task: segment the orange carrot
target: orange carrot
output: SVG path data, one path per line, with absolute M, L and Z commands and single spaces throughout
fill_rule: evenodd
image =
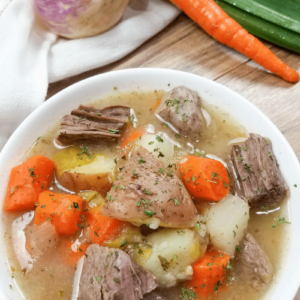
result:
M 134 129 L 125 133 L 125 134 L 121 142 L 121 146 L 123 149 L 127 146 L 129 146 L 129 143 L 133 143 L 140 137 L 144 134 L 145 134 L 145 131 L 140 129 Z
M 201 200 L 214 201 L 219 201 L 226 196 L 229 192 L 229 177 L 226 169 L 222 163 L 216 160 L 190 155 L 184 157 L 179 164 L 179 169 L 185 186 L 191 195 L 197 199 Z
M 68 239 L 63 239 L 60 244 L 60 246 L 63 250 L 63 253 L 66 255 L 68 263 L 69 263 L 73 266 L 76 266 L 81 257 L 84 255 L 89 245 L 88 243 L 81 243 L 73 242 Z
M 13 168 L 11 172 L 6 195 L 3 208 L 6 211 L 14 211 L 31 210 L 35 208 L 35 202 L 37 202 L 40 193 L 43 191 L 48 189 L 51 182 L 52 182 L 54 171 L 55 166 L 53 161 L 41 155 L 37 155 L 32 157 L 25 162 Z
M 91 209 L 87 218 L 87 221 L 90 225 L 90 237 L 93 243 L 96 243 L 102 246 L 105 241 L 112 240 L 116 239 L 117 235 L 121 232 L 124 227 L 126 226 L 127 222 L 122 221 L 104 216 L 102 215 L 101 211 L 97 210 L 99 211 L 93 212 Z
M 46 221 L 50 221 L 54 226 L 57 233 L 63 235 L 74 235 L 79 228 L 78 223 L 79 225 L 80 218 L 83 213 L 83 199 L 76 195 L 68 195 L 55 193 L 51 191 L 46 191 L 41 193 L 39 198 L 38 205 L 36 209 L 35 214 L 34 223 L 38 225 Z
M 226 272 L 227 265 L 230 259 L 228 255 L 224 253 L 212 250 L 206 252 L 204 256 L 198 261 L 192 265 L 193 271 L 193 279 L 187 282 L 187 286 L 196 293 L 199 297 L 205 297 L 212 293 L 218 291 L 224 279 Z
M 151 107 L 152 111 L 156 110 L 156 109 L 159 105 L 161 101 L 161 99 L 158 99 L 152 107 L 152 109 Z
M 268 70 L 283 78 L 285 80 L 291 82 L 299 82 L 299 74 L 294 70 L 288 66 L 274 54 L 271 50 L 264 46 L 262 42 L 242 28 L 236 21 L 231 18 L 222 10 L 220 6 L 212 0 L 169 0 L 182 10 L 194 21 L 199 25 L 210 35 L 218 41 L 240 52 L 253 60 Z

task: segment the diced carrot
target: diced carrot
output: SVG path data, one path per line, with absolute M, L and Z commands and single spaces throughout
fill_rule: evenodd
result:
M 90 209 L 87 219 L 87 221 L 90 225 L 90 237 L 93 243 L 96 243 L 102 246 L 105 241 L 114 240 L 121 231 L 126 226 L 127 222 L 122 221 L 105 216 L 102 215 L 101 211 L 96 211 L 95 213 L 91 210 Z
M 13 168 L 11 172 L 6 195 L 3 208 L 6 211 L 14 211 L 31 210 L 35 208 L 35 204 L 38 200 L 39 194 L 43 191 L 48 189 L 51 183 L 53 178 L 54 170 L 55 165 L 53 161 L 41 155 L 37 155 L 32 157 L 25 162 Z
M 74 242 L 67 239 L 63 239 L 60 244 L 60 247 L 63 248 L 63 253 L 66 255 L 68 263 L 69 263 L 73 266 L 76 266 L 77 263 L 80 259 L 85 253 L 90 244 L 86 243 L 80 243 L 77 241 Z
M 161 101 L 161 99 L 158 99 L 152 107 L 153 112 L 155 109 L 156 111 L 156 109 L 159 105 Z
M 179 164 L 179 169 L 185 186 L 189 192 L 191 196 L 195 197 L 195 200 L 220 201 L 223 198 L 229 193 L 230 183 L 228 174 L 226 169 L 224 165 L 219 161 L 207 158 L 199 157 L 190 155 L 184 157 Z
M 134 130 L 127 131 L 121 141 L 121 146 L 124 150 L 126 147 L 126 146 L 130 146 L 130 144 L 132 144 L 139 138 L 144 134 L 145 134 L 145 131 L 140 129 L 132 129 Z
M 58 194 L 51 191 L 46 191 L 41 193 L 39 198 L 38 205 L 36 209 L 35 214 L 34 223 L 38 225 L 46 221 L 50 221 L 54 226 L 57 233 L 63 235 L 74 235 L 79 228 L 78 225 L 80 221 L 80 218 L 83 213 L 83 200 L 79 196 L 75 195 Z
M 187 287 L 194 291 L 197 295 L 201 297 L 205 297 L 214 292 L 219 290 L 220 285 L 221 286 L 225 276 L 228 263 L 230 259 L 229 255 L 224 253 L 212 250 L 208 250 L 203 257 L 192 265 L 193 271 L 193 279 L 187 282 Z

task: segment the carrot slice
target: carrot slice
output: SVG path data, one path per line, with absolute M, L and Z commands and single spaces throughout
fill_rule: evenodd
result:
M 144 134 L 145 134 L 145 131 L 140 129 L 134 129 L 125 133 L 125 134 L 121 142 L 121 147 L 124 149 L 131 144 L 132 144 L 139 138 Z
M 38 200 L 39 194 L 43 191 L 48 189 L 52 181 L 55 167 L 54 162 L 46 157 L 41 155 L 37 155 L 32 157 L 25 162 L 13 168 L 11 172 L 6 195 L 3 208 L 6 211 L 14 211 L 31 210 L 35 208 L 35 204 Z
M 187 286 L 196 293 L 199 297 L 205 297 L 214 292 L 219 290 L 220 285 L 221 286 L 225 276 L 228 263 L 230 259 L 229 255 L 224 253 L 212 250 L 208 250 L 205 254 L 200 260 L 196 262 L 192 265 L 193 271 L 193 279 L 187 282 Z
M 152 107 L 152 111 L 156 110 L 156 109 L 159 105 L 161 101 L 161 99 L 158 99 Z
M 217 3 L 212 0 L 169 0 L 182 10 L 194 21 L 204 29 L 211 36 L 218 41 L 236 50 L 250 58 L 268 70 L 281 77 L 285 80 L 291 82 L 299 82 L 299 74 L 287 65 L 281 60 L 268 48 L 259 40 L 244 29 L 234 20 L 227 15 Z
M 191 196 L 195 197 L 196 199 L 210 201 L 219 201 L 226 196 L 229 192 L 229 177 L 226 169 L 222 163 L 216 160 L 200 157 L 189 155 L 190 156 L 185 156 L 179 164 L 179 169 L 181 173 L 184 184 Z
M 34 223 L 38 225 L 46 221 L 50 221 L 54 226 L 57 233 L 63 235 L 74 235 L 79 228 L 78 226 L 80 218 L 83 213 L 83 199 L 76 195 L 67 195 L 63 194 L 55 193 L 51 191 L 46 191 L 41 193 L 39 198 L 39 202 L 37 207 L 35 213 Z
M 76 266 L 81 257 L 84 255 L 89 245 L 88 243 L 79 243 L 73 242 L 69 240 L 65 239 L 63 239 L 60 244 L 60 246 L 63 250 L 63 254 L 66 255 L 68 263 L 69 263 L 73 266 Z
M 90 237 L 93 243 L 96 243 L 102 246 L 104 242 L 110 240 L 114 240 L 121 231 L 126 226 L 127 222 L 122 221 L 105 216 L 102 215 L 101 211 L 97 210 L 99 211 L 94 212 L 90 209 L 87 219 L 87 221 L 90 225 Z

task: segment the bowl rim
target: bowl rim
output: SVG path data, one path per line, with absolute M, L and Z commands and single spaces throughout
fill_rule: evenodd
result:
M 252 103 L 245 98 L 229 88 L 209 79 L 190 73 L 171 69 L 155 68 L 135 68 L 133 69 L 126 69 L 113 71 L 93 76 L 78 82 L 62 90 L 50 98 L 30 114 L 18 127 L 11 136 L 0 153 L 0 177 L 2 167 L 7 165 L 7 160 L 10 156 L 11 149 L 16 145 L 20 144 L 20 139 L 25 129 L 33 126 L 33 121 L 39 118 L 39 114 L 44 114 L 46 110 L 55 107 L 59 108 L 64 105 L 67 100 L 60 99 L 67 99 L 70 95 L 82 92 L 89 87 L 95 86 L 103 81 L 109 83 L 115 78 L 122 77 L 126 77 L 125 81 L 132 77 L 137 81 L 147 78 L 152 78 L 165 76 L 173 78 L 165 82 L 171 81 L 178 77 L 183 78 L 187 81 L 192 82 L 191 85 L 198 81 L 204 86 L 208 86 L 212 94 L 214 89 L 217 95 L 219 90 L 225 95 L 230 95 L 241 103 L 234 103 L 243 107 L 257 116 L 257 120 L 261 119 L 266 126 L 275 134 L 285 150 L 285 155 L 289 154 L 290 167 L 294 168 L 295 172 L 300 178 L 300 165 L 297 157 L 292 148 L 280 131 L 269 118 Z M 299 262 L 295 263 L 289 267 L 289 271 L 296 269 L 298 273 L 294 272 L 292 277 L 286 277 L 285 283 L 289 285 L 289 289 L 283 289 L 278 290 L 283 294 L 278 297 L 272 291 L 272 299 L 276 300 L 282 299 L 282 295 L 285 295 L 285 299 L 292 300 L 296 294 L 300 285 L 300 259 Z M 6 295 L 13 295 L 7 284 L 6 288 L 0 283 L 0 299 L 6 299 Z M 296 229 L 292 222 L 296 220 L 296 214 L 291 210 L 292 224 L 289 239 L 296 235 Z M 4 279 L 9 273 L 5 271 L 2 267 L 0 273 L 0 278 Z M 3 243 L 0 243 L 0 253 L 3 253 Z M 209 97 L 209 93 L 205 96 L 200 95 L 206 100 L 205 97 Z M 91 98 L 89 101 L 82 100 L 83 103 L 91 102 Z M 105 95 L 99 91 L 99 97 Z M 297 244 L 300 251 L 300 240 Z M 0 231 L 3 232 L 1 221 Z M 280 277 L 282 277 L 283 271 L 280 271 Z M 300 192 L 292 191 L 296 193 L 300 196 Z M 0 261 L 0 265 L 3 265 L 3 261 Z M 291 247 L 287 251 L 291 252 Z M 86 95 L 90 94 L 87 90 Z M 2 217 L 2 209 L 0 215 Z M 4 264 L 8 265 L 8 261 Z M 13 293 L 15 299 L 16 294 Z M 51 125 L 50 122 L 47 126 Z

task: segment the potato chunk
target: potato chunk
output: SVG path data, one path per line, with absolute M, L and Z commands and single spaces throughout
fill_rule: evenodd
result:
M 142 266 L 156 276 L 158 281 L 161 286 L 169 287 L 175 285 L 177 281 L 191 279 L 193 273 L 191 265 L 203 256 L 207 247 L 207 243 L 199 234 L 192 230 L 188 229 L 181 230 L 179 229 L 164 229 L 153 233 L 148 236 L 147 241 L 148 244 L 152 245 L 151 254 L 149 258 Z
M 53 159 L 56 165 L 56 177 L 58 181 L 64 188 L 77 193 L 83 190 L 93 190 L 99 192 L 103 197 L 110 190 L 115 174 L 115 167 L 116 165 L 113 159 L 100 154 L 89 155 L 88 153 L 82 153 L 83 148 L 75 147 L 71 147 L 61 151 L 54 155 Z

